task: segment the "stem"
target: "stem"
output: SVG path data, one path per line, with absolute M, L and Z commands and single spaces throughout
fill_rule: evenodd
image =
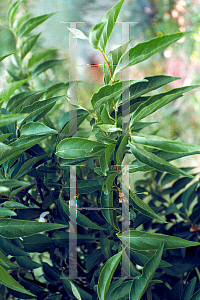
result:
M 108 68 L 111 80 L 112 84 L 114 83 L 114 79 L 113 79 L 110 67 L 108 60 L 106 56 L 101 50 L 99 47 L 99 50 L 102 54 L 108 66 Z
M 35 180 L 36 184 L 40 197 L 42 201 L 43 202 L 44 202 L 44 198 L 41 188 L 39 181 L 39 180 L 36 176 Z

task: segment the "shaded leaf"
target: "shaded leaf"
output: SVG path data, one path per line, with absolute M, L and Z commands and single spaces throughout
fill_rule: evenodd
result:
M 38 33 L 40 34 L 34 35 L 30 37 L 22 44 L 21 49 L 21 59 L 23 59 L 30 51 L 36 43 L 41 33 Z
M 30 79 L 28 78 L 18 81 L 7 84 L 5 88 L 1 91 L 0 96 L 0 100 L 1 98 L 0 102 L 7 100 L 14 92 L 16 90 L 26 82 Z
M 46 61 L 37 66 L 32 72 L 32 76 L 34 77 L 37 76 L 43 72 L 44 72 L 48 69 L 51 68 L 56 65 L 66 60 L 64 59 L 59 59 L 61 60 L 55 59 L 53 60 Z
M 51 134 L 55 134 L 59 133 L 55 130 L 51 128 L 50 128 L 43 124 L 38 122 L 29 122 L 22 126 L 21 131 L 21 136 L 27 135 L 31 135 L 35 134 L 36 135 Z
M 45 50 L 44 50 L 40 52 L 34 52 L 31 57 L 30 59 L 29 57 L 28 64 L 28 68 L 31 68 L 34 64 L 38 62 L 50 54 L 58 50 L 59 49 L 47 49 Z

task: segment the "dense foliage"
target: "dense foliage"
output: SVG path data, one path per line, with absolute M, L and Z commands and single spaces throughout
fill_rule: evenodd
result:
M 184 32 L 161 36 L 137 45 L 127 51 L 129 42 L 106 54 L 106 47 L 124 0 L 120 0 L 91 31 L 88 38 L 77 29 L 70 29 L 75 37 L 88 40 L 92 47 L 100 51 L 105 59 L 104 72 L 104 85 L 91 98 L 92 110 L 83 107 L 79 104 L 70 105 L 76 113 L 64 112 L 57 121 L 52 118 L 52 110 L 58 108 L 57 103 L 68 100 L 72 83 L 59 82 L 39 91 L 37 83 L 41 81 L 40 75 L 63 61 L 54 58 L 47 60 L 56 49 L 49 49 L 37 52 L 37 41 L 40 35 L 31 35 L 32 30 L 53 15 L 51 14 L 30 18 L 28 13 L 18 18 L 14 17 L 22 0 L 12 4 L 8 12 L 8 25 L 16 41 L 16 51 L 0 57 L 1 61 L 11 56 L 11 67 L 7 71 L 11 79 L 1 91 L 0 142 L 0 299 L 46 299 L 81 299 L 85 300 L 144 299 L 190 299 L 194 300 L 200 298 L 199 269 L 200 264 L 198 231 L 199 227 L 199 190 L 197 174 L 191 173 L 191 168 L 181 170 L 169 162 L 179 158 L 200 153 L 200 146 L 167 140 L 154 134 L 148 136 L 139 132 L 153 123 L 140 121 L 182 95 L 199 86 L 186 86 L 161 93 L 147 94 L 179 78 L 162 75 L 128 81 L 119 80 L 119 73 L 125 69 L 147 59 L 188 34 Z M 135 193 L 125 185 L 123 162 L 129 158 L 128 173 L 145 172 L 146 178 L 135 182 Z M 77 278 L 70 277 L 70 242 L 77 237 Z M 76 165 L 76 209 L 71 206 L 72 180 L 70 176 Z M 129 212 L 130 222 L 122 209 L 130 195 Z M 121 257 L 128 259 L 128 264 L 122 264 L 123 272 L 128 276 L 121 276 Z M 130 229 L 124 232 L 121 227 L 122 222 L 129 223 Z M 75 209 L 76 213 L 77 234 L 75 238 L 75 224 L 72 216 Z M 90 129 L 85 131 L 81 124 L 86 121 Z M 125 116 L 130 116 L 128 122 L 124 122 Z M 129 98 L 124 97 L 129 90 Z

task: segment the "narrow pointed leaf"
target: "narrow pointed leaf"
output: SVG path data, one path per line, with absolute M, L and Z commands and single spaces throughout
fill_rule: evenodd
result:
M 180 142 L 175 141 L 171 141 L 161 137 L 153 135 L 146 135 L 140 134 L 136 136 L 131 136 L 131 142 L 134 142 L 132 143 L 142 145 L 168 152 L 179 153 L 199 152 L 200 154 L 200 146 L 191 144 L 187 144 Z
M 100 300 L 105 300 L 106 294 L 109 288 L 110 283 L 112 279 L 114 273 L 120 261 L 121 257 L 121 252 L 118 253 L 110 258 L 108 260 L 104 265 L 101 270 L 99 277 L 97 289 L 98 296 Z
M 8 216 L 16 216 L 17 214 L 13 211 L 6 208 L 0 207 L 0 218 Z
M 27 116 L 27 114 L 10 114 L 2 115 L 1 113 L 0 118 L 0 127 L 2 127 L 9 124 L 16 122 L 21 120 Z
M 182 96 L 183 93 L 191 90 L 195 88 L 199 87 L 199 85 L 196 85 L 192 86 L 188 86 L 175 89 L 169 91 L 169 92 L 157 95 L 152 96 L 147 100 L 139 105 L 139 106 L 134 112 L 131 117 L 130 126 L 131 126 L 138 121 L 142 119 L 151 114 L 160 108 L 172 101 L 177 99 Z
M 148 233 L 143 231 L 131 230 L 130 231 L 130 247 L 134 250 L 139 250 L 143 251 L 152 250 L 157 250 L 162 243 L 164 243 L 164 249 L 176 249 L 200 245 L 200 243 L 196 242 L 189 241 L 175 236 L 172 236 L 154 233 Z M 123 233 L 123 239 L 126 240 L 127 238 L 127 244 L 129 241 L 129 231 Z M 122 234 L 117 234 L 118 238 L 122 239 Z
M 88 40 L 88 37 L 81 31 L 75 28 L 68 28 L 68 30 L 74 34 L 74 38 L 83 39 L 84 40 Z
M 10 53 L 2 56 L 0 56 L 0 62 L 6 58 L 7 57 L 13 54 L 14 53 Z
M 163 172 L 167 172 L 171 174 L 178 175 L 182 175 L 188 177 L 193 178 L 193 176 L 180 169 L 179 169 L 166 161 L 163 159 L 159 157 L 154 154 L 149 152 L 138 146 L 137 146 L 130 143 L 129 144 L 131 151 L 136 158 L 141 162 L 152 168 L 154 168 L 159 171 Z
M 132 283 L 132 281 L 130 280 L 125 282 L 124 282 L 113 290 L 110 294 L 109 299 L 109 300 L 128 299 Z
M 1 91 L 0 96 L 0 102 L 7 100 L 14 92 L 16 90 L 26 82 L 30 79 L 28 78 L 25 79 L 11 83 L 7 84 L 5 88 Z
M 28 256 L 28 253 L 23 250 L 20 248 L 16 246 L 10 241 L 0 236 L 0 249 L 4 252 L 10 255 L 15 256 Z
M 189 33 L 190 32 L 179 32 L 181 33 L 177 33 L 168 35 L 162 35 L 164 36 L 154 38 L 146 42 L 140 43 L 138 44 L 123 55 L 119 62 L 114 74 L 115 74 L 129 66 L 132 66 L 145 60 L 149 58 L 156 53 L 157 53 L 163 50 L 173 43 L 175 42 Z
M 11 27 L 13 20 L 13 19 L 20 4 L 23 0 L 19 0 L 15 2 L 10 6 L 10 7 L 7 13 L 7 17 L 9 24 L 10 28 Z
M 45 49 L 47 50 L 43 50 L 42 52 L 34 52 L 31 57 L 28 61 L 28 68 L 31 68 L 34 64 L 38 62 L 50 54 L 58 50 L 59 49 Z
M 64 61 L 66 60 L 64 59 L 59 59 L 61 60 L 56 59 L 54 60 L 52 60 L 46 61 L 37 66 L 32 72 L 32 77 L 33 77 L 37 76 L 43 72 L 44 72 L 48 69 L 53 67 L 58 64 L 63 62 Z
M 29 295 L 34 297 L 35 298 L 36 296 L 29 292 L 16 281 L 1 265 L 0 267 L 0 283 L 13 290 Z
M 194 293 L 191 299 L 192 300 L 199 300 L 200 298 L 200 289 L 196 292 L 195 291 L 195 295 Z
M 2 267 L 11 268 L 16 268 L 16 264 L 12 263 L 8 257 L 0 250 L 0 265 L 4 266 Z
M 121 0 L 116 4 L 108 11 L 107 12 L 100 23 L 96 25 L 95 26 L 90 32 L 89 37 L 89 41 L 93 48 L 97 49 L 99 45 L 100 44 L 101 51 L 105 52 L 106 46 L 109 38 L 111 34 L 120 11 L 124 0 Z
M 147 204 L 143 201 L 134 193 L 130 190 L 129 189 L 130 197 L 130 202 L 134 209 L 135 209 L 141 213 L 151 218 L 154 218 L 160 221 L 165 222 L 165 221 L 156 214 Z M 126 191 L 126 192 L 128 196 L 128 190 L 126 186 L 122 183 L 123 186 Z M 128 199 L 127 195 L 126 198 Z
M 21 59 L 22 59 L 29 53 L 36 43 L 41 33 L 40 33 L 36 35 L 34 35 L 29 38 L 22 44 L 21 49 Z
M 76 220 L 77 224 L 81 226 L 95 229 L 100 230 L 104 230 L 106 229 L 98 225 L 93 222 L 88 218 L 82 214 L 78 211 L 77 212 L 77 216 Z M 58 203 L 58 207 L 61 214 L 68 220 L 70 219 L 70 210 L 68 204 L 63 201 L 61 197 L 59 197 Z
M 193 294 L 195 287 L 197 279 L 195 276 L 194 278 L 193 278 L 188 282 L 183 291 L 183 293 L 181 299 L 182 300 L 190 300 Z
M 142 296 L 145 292 L 149 284 L 152 279 L 155 272 L 158 267 L 161 260 L 162 255 L 164 247 L 164 243 L 162 243 L 159 247 L 157 251 L 154 256 L 150 259 L 144 267 L 142 271 L 142 276 L 137 279 L 133 281 L 131 288 L 130 295 L 130 299 L 139 300 L 143 297 Z
M 46 223 L 34 221 L 30 221 L 14 219 L 9 219 L 3 218 L 5 219 L 0 219 L 0 236 L 11 239 L 15 238 L 24 237 L 30 236 L 40 232 L 58 229 L 62 228 L 66 228 L 68 226 L 64 225 L 51 223 Z
M 26 35 L 39 25 L 49 18 L 50 17 L 54 15 L 56 13 L 49 13 L 51 14 L 47 14 L 36 17 L 31 18 L 24 22 L 20 28 L 19 29 L 17 33 L 18 38 L 20 38 Z

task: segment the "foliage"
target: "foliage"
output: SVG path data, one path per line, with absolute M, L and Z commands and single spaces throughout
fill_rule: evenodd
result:
M 16 40 L 16 51 L 0 58 L 12 57 L 13 69 L 7 71 L 12 79 L 1 91 L 0 142 L 0 272 L 0 299 L 9 299 L 10 295 L 22 299 L 101 299 L 181 299 L 197 299 L 200 287 L 196 280 L 199 275 L 197 258 L 199 245 L 196 225 L 199 221 L 199 189 L 195 174 L 191 174 L 189 169 L 180 169 L 169 162 L 179 158 L 200 153 L 200 146 L 170 141 L 153 134 L 149 135 L 139 134 L 142 129 L 152 124 L 141 120 L 182 95 L 198 86 L 188 86 L 149 96 L 148 93 L 178 78 L 162 75 L 133 80 L 129 83 L 116 80 L 114 76 L 129 66 L 142 62 L 188 34 L 188 32 L 165 35 L 139 44 L 127 51 L 127 44 L 107 53 L 106 47 L 124 0 L 118 2 L 91 31 L 88 38 L 78 30 L 72 29 L 75 36 L 89 41 L 92 47 L 100 51 L 105 58 L 104 75 L 104 85 L 91 97 L 92 111 L 76 104 L 77 117 L 71 117 L 70 112 L 64 112 L 59 121 L 51 119 L 50 112 L 60 99 L 69 100 L 67 91 L 71 84 L 60 82 L 40 91 L 31 83 L 41 74 L 63 62 L 62 60 L 44 60 L 54 50 L 50 49 L 37 53 L 35 49 L 39 34 L 31 35 L 32 30 L 51 16 L 50 14 L 28 19 L 28 15 L 19 19 L 14 18 L 21 1 L 12 4 L 8 12 L 9 27 Z M 130 156 L 129 173 L 141 171 L 147 173 L 147 179 L 136 183 L 136 193 L 130 190 L 130 232 L 121 232 L 121 198 L 129 192 L 123 181 L 123 161 Z M 77 279 L 70 278 L 69 259 L 70 246 L 69 241 L 73 233 L 73 222 L 70 204 L 71 185 L 70 176 L 72 164 L 76 166 L 77 191 Z M 120 257 L 128 257 L 128 248 L 130 252 L 130 277 L 121 277 Z M 75 125 L 77 120 L 77 136 L 82 130 L 82 122 L 87 120 L 91 129 L 82 137 L 77 137 Z M 130 92 L 130 120 L 125 125 L 122 117 L 129 114 L 129 99 L 123 99 L 128 88 Z M 121 252 L 121 240 L 126 242 L 126 246 Z M 174 182 L 170 188 L 164 188 L 169 182 Z M 191 181 L 191 185 L 182 190 Z M 148 192 L 148 201 L 144 198 Z

